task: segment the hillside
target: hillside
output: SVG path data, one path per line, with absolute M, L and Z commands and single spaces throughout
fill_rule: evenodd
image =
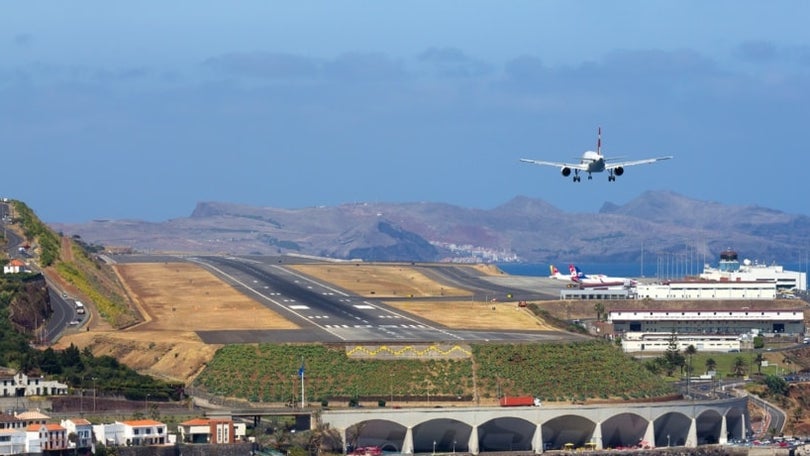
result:
M 147 251 L 248 254 L 303 254 L 345 259 L 384 261 L 492 261 L 552 262 L 557 261 L 638 262 L 644 248 L 645 255 L 689 255 L 714 261 L 722 250 L 732 247 L 746 257 L 764 262 L 799 262 L 807 254 L 796 247 L 810 242 L 810 217 L 790 214 L 755 206 L 731 206 L 691 199 L 671 192 L 650 191 L 623 205 L 608 203 L 596 214 L 566 212 L 540 200 L 520 196 L 491 210 L 471 209 L 440 203 L 362 203 L 295 209 L 281 209 L 216 202 L 200 202 L 190 216 L 157 223 L 128 220 L 97 220 L 83 224 L 52 224 L 53 228 L 97 244 Z

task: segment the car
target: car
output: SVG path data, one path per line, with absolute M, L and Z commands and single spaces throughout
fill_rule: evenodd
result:
M 80 324 L 81 322 L 78 320 L 73 320 L 68 323 L 71 326 L 75 326 Z

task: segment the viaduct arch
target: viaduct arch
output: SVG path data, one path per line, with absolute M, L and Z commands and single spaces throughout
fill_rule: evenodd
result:
M 568 444 L 578 447 L 589 445 L 597 449 L 646 446 L 651 447 L 678 446 L 694 447 L 705 444 L 726 443 L 730 439 L 743 439 L 750 433 L 746 397 L 709 401 L 682 401 L 658 403 L 595 405 L 556 405 L 537 407 L 495 407 L 325 410 L 321 412 L 321 420 L 340 432 L 345 446 L 378 446 L 384 449 L 408 454 L 457 451 L 475 454 L 494 451 L 531 451 L 538 453 L 553 449 L 562 449 Z

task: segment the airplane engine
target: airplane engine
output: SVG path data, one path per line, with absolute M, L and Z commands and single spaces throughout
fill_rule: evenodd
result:
M 614 172 L 616 176 L 621 176 L 624 172 L 624 171 L 623 167 L 618 167 L 614 169 Z
M 568 177 L 571 173 L 571 169 L 567 167 L 563 167 L 561 170 L 561 174 L 565 177 Z

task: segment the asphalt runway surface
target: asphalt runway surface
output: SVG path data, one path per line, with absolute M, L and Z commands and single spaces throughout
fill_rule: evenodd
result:
M 116 256 L 115 260 L 121 262 L 159 262 L 185 260 L 193 262 L 208 270 L 242 293 L 297 324 L 302 329 L 286 330 L 229 330 L 196 332 L 204 342 L 212 344 L 314 342 L 365 343 L 410 343 L 453 342 L 460 343 L 502 341 L 522 342 L 578 339 L 583 337 L 560 331 L 527 331 L 461 330 L 448 328 L 415 315 L 385 305 L 382 300 L 363 297 L 300 273 L 285 265 L 309 260 L 286 257 L 231 257 L 215 256 L 177 257 L 155 256 Z M 441 265 L 415 264 L 415 268 L 441 283 L 470 290 L 479 296 L 505 297 L 511 293 L 511 300 L 538 299 L 549 299 L 549 295 L 533 290 L 518 289 L 511 283 L 499 283 L 471 269 Z

